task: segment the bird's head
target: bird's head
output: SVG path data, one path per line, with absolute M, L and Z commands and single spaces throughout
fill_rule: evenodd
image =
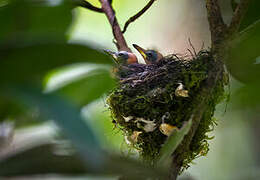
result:
M 135 44 L 133 44 L 134 48 L 138 50 L 137 51 L 141 54 L 144 59 L 146 63 L 147 64 L 151 64 L 155 63 L 159 61 L 163 58 L 163 55 L 160 53 L 154 50 L 146 50 Z
M 138 63 L 137 56 L 136 58 L 135 54 L 125 51 L 114 52 L 110 50 L 105 50 L 105 52 L 111 56 L 112 56 L 112 57 L 116 63 L 122 65 L 126 65 L 131 64 Z

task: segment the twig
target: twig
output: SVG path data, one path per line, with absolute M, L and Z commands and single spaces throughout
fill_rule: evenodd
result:
M 206 2 L 206 6 L 207 10 L 208 18 L 210 29 L 211 34 L 212 48 L 214 49 L 216 45 L 217 45 L 223 42 L 223 38 L 225 37 L 226 28 L 227 28 L 225 23 L 224 23 L 220 9 L 218 2 L 218 0 L 205 0 Z
M 250 2 L 250 0 L 241 0 L 239 4 L 238 4 L 236 8 L 230 24 L 229 27 L 229 35 L 233 36 L 238 30 L 242 20 L 246 13 Z
M 99 0 L 102 5 L 102 9 L 103 11 L 106 15 L 111 25 L 114 37 L 116 41 L 116 45 L 118 50 L 120 51 L 124 50 L 125 51 L 131 52 L 131 49 L 128 47 L 125 39 L 119 25 L 115 16 L 115 13 L 111 5 L 109 0 Z
M 103 12 L 102 8 L 97 7 L 88 2 L 84 0 L 81 0 L 78 5 L 80 6 L 88 9 L 99 13 L 103 13 Z
M 230 4 L 231 2 L 231 7 L 233 11 L 233 13 L 236 9 L 238 5 L 238 4 L 235 0 L 231 0 Z
M 204 42 L 202 42 L 202 46 L 201 46 L 200 50 L 201 52 L 204 48 Z
M 189 45 L 192 47 L 193 52 L 195 56 L 196 58 L 197 56 L 197 54 L 195 49 L 192 43 L 191 42 L 190 38 L 188 38 Z
M 195 58 L 195 57 L 191 50 L 189 49 L 187 49 L 193 59 Z
M 136 14 L 128 19 L 124 26 L 122 33 L 125 33 L 129 25 L 129 24 L 133 22 L 146 12 L 152 5 L 156 0 L 150 0 L 147 5 Z

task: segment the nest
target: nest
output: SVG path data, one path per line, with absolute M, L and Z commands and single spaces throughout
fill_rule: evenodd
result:
M 159 153 L 161 148 L 168 136 L 167 132 L 163 132 L 160 128 L 162 124 L 178 128 L 181 128 L 185 121 L 188 121 L 192 114 L 200 99 L 200 93 L 203 82 L 207 79 L 209 71 L 214 69 L 214 60 L 210 51 L 200 51 L 196 56 L 190 57 L 182 57 L 175 55 L 170 55 L 165 57 L 156 64 L 147 65 L 137 64 L 119 67 L 117 73 L 119 80 L 118 86 L 114 89 L 108 97 L 107 102 L 111 110 L 113 120 L 117 123 L 124 132 L 131 144 L 138 150 L 145 161 L 153 164 Z M 208 150 L 208 137 L 207 133 L 213 129 L 215 122 L 213 116 L 216 104 L 219 103 L 223 96 L 224 88 L 223 82 L 217 82 L 217 86 L 214 90 L 212 95 L 207 105 L 207 109 L 202 118 L 190 145 L 189 150 L 185 155 L 183 163 L 183 167 L 188 167 L 188 164 L 196 157 L 207 154 Z M 176 90 L 181 84 L 184 95 L 176 93 Z

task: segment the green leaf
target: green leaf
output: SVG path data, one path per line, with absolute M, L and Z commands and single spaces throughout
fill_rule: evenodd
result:
M 260 65 L 255 63 L 258 56 L 259 58 L 260 54 L 259 48 L 260 40 L 260 20 L 258 20 L 258 21 L 251 25 L 243 31 L 238 34 L 231 43 L 231 48 L 226 63 L 227 68 L 233 77 L 238 80 L 244 83 L 250 83 L 256 81 L 258 81 L 258 78 L 260 74 Z
M 41 119 L 42 118 L 38 116 L 38 109 L 35 107 L 30 107 L 24 106 L 24 104 L 16 99 L 10 97 L 5 91 L 7 89 L 1 88 L 0 91 L 0 100 L 1 98 L 0 105 L 0 122 L 14 122 L 15 128 L 19 128 L 23 127 L 30 126 L 42 123 Z M 8 89 L 7 92 L 9 91 Z
M 98 98 L 103 94 L 106 93 L 113 88 L 115 84 L 114 79 L 110 76 L 110 72 L 111 68 L 107 65 L 94 64 L 86 63 L 77 64 L 66 68 L 61 68 L 61 69 L 50 73 L 49 78 L 45 92 L 51 92 L 58 93 L 68 99 L 72 102 L 81 106 L 85 105 Z
M 51 5 L 50 1 L 44 0 L 39 1 L 27 0 L 12 0 L 5 5 L 0 8 L 0 21 L 2 25 L 0 29 L 0 45 L 5 45 L 10 43 L 10 41 L 24 40 L 28 41 L 32 41 L 37 38 L 45 39 L 48 38 L 51 40 L 61 40 L 66 41 L 65 34 L 68 30 L 72 21 L 72 7 L 67 3 L 63 1 L 59 4 Z
M 243 30 L 252 24 L 259 20 L 260 20 L 260 15 L 259 11 L 260 7 L 260 1 L 258 0 L 250 0 L 249 6 L 247 12 L 242 21 L 240 27 L 240 31 Z
M 83 159 L 89 167 L 95 170 L 99 168 L 104 162 L 104 155 L 99 143 L 91 128 L 85 123 L 80 114 L 80 110 L 67 101 L 59 97 L 54 95 L 50 95 L 42 94 L 40 90 L 34 89 L 32 87 L 26 88 L 22 88 L 16 86 L 5 91 L 6 96 L 24 104 L 27 107 L 37 107 L 39 111 L 40 116 L 44 119 L 52 119 L 60 126 L 67 136 L 71 139 L 75 146 L 83 157 Z
M 14 122 L 15 128 L 19 128 L 23 127 L 30 126 L 42 123 L 41 119 L 37 114 L 37 109 L 33 107 L 29 108 L 24 106 L 23 104 L 18 102 L 17 100 L 11 99 L 8 97 L 4 95 L 6 94 L 1 93 L 0 98 L 1 99 L 0 104 L 0 122 L 6 122 L 4 121 L 10 122 Z
M 110 76 L 110 66 L 106 65 L 85 63 L 83 64 L 73 65 L 66 68 L 62 68 L 50 73 L 49 77 L 50 81 L 47 85 L 45 92 L 58 94 L 73 103 L 79 106 L 83 106 L 98 98 L 103 94 L 106 93 L 113 88 L 115 84 L 113 79 Z M 37 108 L 29 108 L 18 102 L 9 98 L 3 94 L 0 94 L 1 99 L 0 106 L 0 121 L 8 120 L 10 121 L 14 121 L 16 127 L 21 127 L 33 125 L 41 123 L 41 117 L 37 116 Z
M 247 108 L 254 109 L 254 107 L 257 111 L 260 105 L 260 93 L 259 95 L 260 90 L 260 86 L 259 82 L 255 82 L 255 83 L 248 84 L 238 89 L 234 92 L 232 96 L 236 98 L 231 98 L 232 102 L 232 105 L 236 108 L 245 110 Z
M 0 64 L 0 81 L 2 86 L 8 83 L 28 83 L 37 82 L 41 87 L 41 81 L 47 72 L 56 68 L 75 63 L 84 62 L 111 64 L 112 62 L 108 56 L 89 47 L 77 44 L 56 43 L 46 42 L 41 42 L 40 44 L 19 46 L 19 47 L 4 48 L 0 49 L 0 55 L 1 59 Z
M 169 136 L 167 140 L 163 146 L 160 152 L 160 156 L 158 162 L 157 161 L 157 166 L 163 166 L 167 165 L 169 161 L 171 156 L 174 152 L 178 146 L 182 141 L 184 137 L 189 131 L 191 127 L 192 123 L 192 119 L 191 119 L 187 122 L 186 122 L 180 130 L 174 130 L 171 136 Z
M 78 155 L 56 155 L 53 151 L 56 147 L 42 145 L 34 147 L 28 145 L 26 148 L 18 149 L 14 152 L 4 157 L 0 157 L 0 176 L 32 175 L 37 174 L 48 174 L 52 173 L 71 174 L 83 174 L 87 173 L 103 175 L 124 175 L 135 178 L 135 179 L 149 177 L 162 177 L 166 174 L 165 170 L 161 170 L 160 168 L 153 168 L 137 161 L 119 156 L 115 154 L 110 154 L 101 150 L 99 143 L 90 128 L 83 121 L 80 115 L 80 110 L 75 107 L 71 104 L 57 96 L 53 95 L 43 94 L 38 90 L 30 88 L 22 88 L 17 86 L 4 91 L 6 96 L 24 104 L 25 107 L 37 107 L 41 116 L 46 119 L 53 119 L 62 129 L 79 151 L 80 159 Z M 87 122 L 92 121 L 87 118 Z

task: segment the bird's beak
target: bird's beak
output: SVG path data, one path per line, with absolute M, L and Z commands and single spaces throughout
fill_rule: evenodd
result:
M 116 52 L 106 49 L 103 51 L 108 54 L 108 55 L 112 57 L 115 62 L 118 63 L 118 57 Z
M 142 55 L 142 57 L 146 60 L 147 57 L 145 53 L 146 51 L 146 50 L 135 44 L 133 44 L 134 48 Z

